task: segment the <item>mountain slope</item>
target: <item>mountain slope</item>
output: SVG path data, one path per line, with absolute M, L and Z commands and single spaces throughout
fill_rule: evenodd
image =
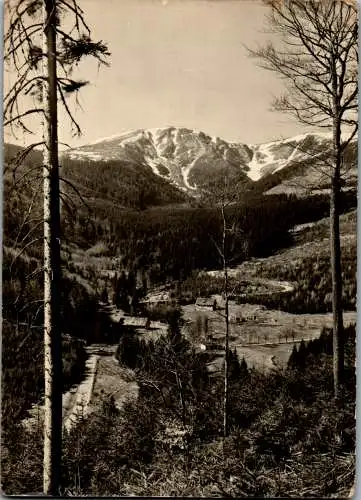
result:
M 332 136 L 328 134 L 314 134 L 308 133 L 283 140 L 259 145 L 252 146 L 253 156 L 249 165 L 251 178 L 257 181 L 257 187 L 259 191 L 269 194 L 285 193 L 306 194 L 321 192 L 328 189 L 332 170 L 331 150 L 332 146 Z M 342 174 L 344 189 L 357 187 L 357 137 L 346 147 L 344 154 L 344 162 Z
M 171 127 L 163 129 L 139 130 L 99 140 L 94 143 L 67 152 L 65 156 L 72 160 L 103 161 L 120 161 L 137 166 L 147 166 L 151 168 L 153 173 L 181 189 L 193 194 L 200 189 L 206 189 L 211 179 L 223 175 L 227 168 L 235 180 L 248 180 L 246 173 L 248 169 L 247 165 L 252 157 L 251 151 L 247 145 L 230 143 L 217 138 L 212 138 L 203 133 L 184 128 L 177 128 Z
M 287 167 L 292 164 L 309 159 L 316 158 L 330 148 L 332 137 L 328 134 L 312 134 L 308 133 L 286 139 L 258 145 L 252 145 L 251 147 L 253 154 L 252 160 L 248 165 L 250 169 L 249 176 L 255 181 L 261 178 L 274 173 Z

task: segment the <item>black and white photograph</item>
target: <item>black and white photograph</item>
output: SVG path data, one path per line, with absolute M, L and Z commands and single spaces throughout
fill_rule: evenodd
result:
M 3 0 L 3 147 L 1 429 L 1 491 L 5 496 L 94 497 L 358 498 L 356 463 L 356 385 L 358 118 L 358 0 Z

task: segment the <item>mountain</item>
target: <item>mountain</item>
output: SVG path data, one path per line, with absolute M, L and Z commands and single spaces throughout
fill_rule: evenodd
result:
M 117 161 L 138 166 L 149 167 L 153 173 L 188 193 L 193 194 L 202 189 L 206 189 L 209 185 L 222 177 L 227 168 L 231 174 L 232 178 L 239 180 L 247 180 L 248 164 L 253 156 L 249 147 L 243 144 L 229 143 L 219 138 L 209 136 L 202 132 L 181 128 L 170 127 L 161 129 L 138 130 L 123 134 L 101 139 L 91 144 L 74 149 L 66 153 L 66 156 L 72 160 L 81 160 L 91 162 Z
M 249 164 L 250 171 L 249 175 L 255 181 L 284 169 L 295 164 L 318 157 L 330 148 L 332 136 L 329 134 L 322 134 L 308 133 L 293 137 L 262 144 L 250 146 L 253 154 L 251 161 Z
M 141 209 L 149 207 L 189 203 L 193 199 L 215 187 L 222 187 L 226 170 L 234 183 L 241 182 L 243 186 L 254 192 L 267 194 L 294 193 L 301 196 L 324 191 L 329 186 L 328 164 L 331 148 L 331 135 L 310 133 L 262 144 L 245 144 L 226 141 L 217 137 L 211 137 L 205 133 L 185 128 L 168 127 L 161 129 L 142 129 L 97 140 L 93 143 L 66 151 L 61 153 L 61 175 L 72 183 L 93 208 L 118 206 L 119 207 Z M 355 188 L 357 184 L 357 138 L 346 147 L 344 166 L 344 188 Z M 10 163 L 10 159 L 21 152 L 23 148 L 5 143 L 4 154 L 5 166 Z M 24 161 L 23 168 L 41 164 L 41 152 L 31 151 Z M 68 187 L 68 196 L 75 200 L 75 191 Z
M 309 133 L 281 140 L 256 145 L 228 142 L 217 137 L 211 137 L 202 132 L 184 128 L 169 127 L 161 129 L 142 129 L 97 140 L 93 143 L 68 151 L 64 156 L 74 161 L 81 161 L 90 164 L 101 162 L 121 162 L 139 170 L 140 167 L 151 170 L 154 174 L 192 196 L 222 181 L 225 172 L 227 169 L 233 180 L 245 181 L 249 185 L 256 184 L 258 190 L 265 192 L 296 192 L 327 185 L 326 164 L 329 157 L 332 139 L 330 134 Z M 345 166 L 348 171 L 348 183 L 354 184 L 357 177 L 357 138 L 347 147 Z

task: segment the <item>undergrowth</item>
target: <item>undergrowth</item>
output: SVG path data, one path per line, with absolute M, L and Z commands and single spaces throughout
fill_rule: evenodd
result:
M 353 482 L 355 465 L 354 447 L 355 443 L 355 330 L 354 326 L 346 330 L 346 368 L 341 401 L 335 402 L 332 396 L 332 357 L 330 350 L 331 332 L 324 330 L 319 341 L 304 345 L 295 353 L 287 368 L 266 374 L 238 365 L 235 358 L 230 385 L 230 436 L 224 441 L 222 437 L 222 380 L 207 376 L 201 361 L 177 331 L 150 349 L 147 363 L 134 363 L 140 388 L 138 400 L 126 405 L 119 412 L 111 399 L 104 400 L 102 410 L 83 421 L 65 439 L 63 466 L 63 494 L 68 495 L 209 496 L 279 497 L 284 496 L 346 496 Z M 19 439 L 19 447 L 3 460 L 4 491 L 9 494 L 41 490 L 39 442 L 35 447 L 28 437 Z M 152 364 L 154 353 L 162 357 L 162 363 Z M 21 482 L 16 472 L 23 463 Z M 186 369 L 178 370 L 179 360 Z

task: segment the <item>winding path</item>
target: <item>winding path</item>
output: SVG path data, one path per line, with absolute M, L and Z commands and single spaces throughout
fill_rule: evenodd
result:
M 85 348 L 89 355 L 85 368 L 85 377 L 83 381 L 73 387 L 63 395 L 62 399 L 63 411 L 63 428 L 69 432 L 74 425 L 78 422 L 81 417 L 87 416 L 90 412 L 90 403 L 97 370 L 98 360 L 98 355 L 91 353 L 91 346 Z M 44 415 L 44 404 L 35 404 L 28 412 L 30 417 L 23 419 L 22 423 L 24 427 L 30 430 L 43 425 Z
M 286 293 L 293 292 L 295 288 L 294 284 L 290 282 L 286 281 L 281 281 L 265 278 L 251 278 L 249 277 L 245 280 L 251 282 L 268 286 L 271 288 L 278 288 L 277 293 Z M 228 277 L 231 278 L 238 278 L 242 279 L 242 273 L 240 267 L 235 267 L 227 269 Z M 207 275 L 215 277 L 223 277 L 224 270 L 212 270 L 206 272 Z M 275 293 L 271 289 L 268 293 Z M 281 288 L 281 290 L 278 289 Z
M 100 407 L 106 398 L 113 397 L 116 408 L 121 409 L 126 401 L 137 398 L 138 394 L 138 385 L 136 382 L 132 371 L 121 367 L 115 357 L 116 345 L 91 344 L 85 348 L 89 356 L 86 362 L 85 377 L 83 381 L 73 387 L 63 395 L 63 429 L 69 432 L 79 421 L 82 418 L 88 417 L 95 409 Z M 29 430 L 39 429 L 43 427 L 44 417 L 44 404 L 36 404 L 28 411 L 29 416 L 22 421 L 23 426 Z
M 90 404 L 98 366 L 98 354 L 90 354 L 91 350 L 91 346 L 86 348 L 87 351 L 90 355 L 86 363 L 86 369 L 87 377 L 74 389 L 69 391 L 63 395 L 63 427 L 69 432 L 71 429 L 80 419 L 89 415 L 91 409 Z

